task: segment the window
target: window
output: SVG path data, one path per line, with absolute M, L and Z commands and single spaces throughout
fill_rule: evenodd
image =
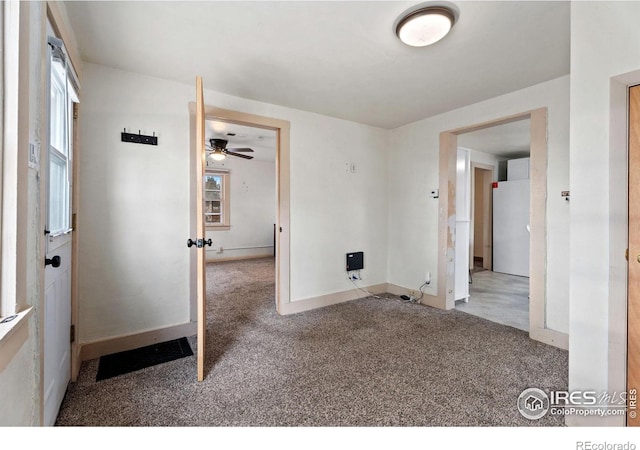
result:
M 18 131 L 19 101 L 18 97 L 19 87 L 19 20 L 20 6 L 19 2 L 3 2 L 0 6 L 0 37 L 2 45 L 1 80 L 4 100 L 0 105 L 0 134 L 1 141 L 0 174 L 0 278 L 0 317 L 7 317 L 16 313 L 22 305 L 19 305 L 21 294 L 18 290 L 17 282 L 18 274 L 17 268 L 18 255 L 21 250 L 18 240 L 18 209 L 19 161 L 18 146 L 19 138 Z
M 72 151 L 71 146 L 72 142 L 73 104 L 79 100 L 70 79 L 72 75 L 67 64 L 67 58 L 61 41 L 50 37 L 49 44 L 53 48 L 51 61 L 50 76 L 50 106 L 49 143 L 49 185 L 47 227 L 52 237 L 66 233 L 71 230 L 71 207 Z
M 207 170 L 203 179 L 204 216 L 205 226 L 210 229 L 229 229 L 230 225 L 229 208 L 229 172 Z
M 17 351 L 28 338 L 27 319 L 35 309 L 27 304 L 27 285 L 25 281 L 26 274 L 27 244 L 26 233 L 21 232 L 27 225 L 27 196 L 18 194 L 27 190 L 29 134 L 19 132 L 20 121 L 28 121 L 28 111 L 20 106 L 20 84 L 29 82 L 27 63 L 20 61 L 19 54 L 21 28 L 19 27 L 21 11 L 21 1 L 6 1 L 0 3 L 0 97 L 4 96 L 0 102 L 0 344 L 0 372 L 9 363 Z

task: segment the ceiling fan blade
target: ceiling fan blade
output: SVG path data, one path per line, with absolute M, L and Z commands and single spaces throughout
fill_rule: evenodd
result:
M 228 155 L 240 157 L 246 159 L 253 159 L 253 156 L 246 155 L 225 150 L 224 153 Z
M 252 152 L 254 151 L 250 148 L 228 148 L 227 150 L 233 151 L 236 152 Z

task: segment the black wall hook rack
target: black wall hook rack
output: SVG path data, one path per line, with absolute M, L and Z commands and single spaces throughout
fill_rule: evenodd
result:
M 152 136 L 144 135 L 140 134 L 140 129 L 138 134 L 127 133 L 125 128 L 121 135 L 121 142 L 128 142 L 142 144 L 154 145 L 158 145 L 158 139 L 155 135 L 155 131 Z

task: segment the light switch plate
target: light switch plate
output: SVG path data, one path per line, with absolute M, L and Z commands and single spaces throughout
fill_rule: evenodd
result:
M 31 142 L 29 145 L 29 159 L 28 166 L 34 169 L 39 172 L 40 168 L 39 156 L 40 154 L 40 148 L 39 144 Z

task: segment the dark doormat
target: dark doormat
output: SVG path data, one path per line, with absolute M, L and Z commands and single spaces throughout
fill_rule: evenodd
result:
M 186 337 L 179 339 L 156 344 L 145 347 L 104 356 L 100 358 L 96 381 L 102 380 L 121 375 L 170 361 L 193 355 L 193 353 Z

